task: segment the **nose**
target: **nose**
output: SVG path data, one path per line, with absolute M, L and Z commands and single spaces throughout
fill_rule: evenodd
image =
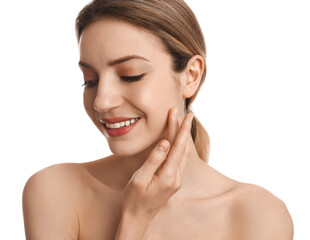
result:
M 118 84 L 116 80 L 112 78 L 109 79 L 105 78 L 106 79 L 101 78 L 100 80 L 99 78 L 97 92 L 94 102 L 94 108 L 97 112 L 101 112 L 102 113 L 110 111 L 111 109 L 119 107 L 122 103 L 121 88 Z

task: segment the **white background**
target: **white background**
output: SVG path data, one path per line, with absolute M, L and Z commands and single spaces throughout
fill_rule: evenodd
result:
M 255 1 L 243 0 L 218 0 L 208 1 L 188 0 L 187 2 L 196 14 L 204 32 L 207 46 L 207 63 L 208 71 L 206 81 L 193 106 L 194 112 L 210 134 L 211 142 L 210 165 L 225 175 L 239 181 L 257 184 L 267 189 L 285 202 L 293 218 L 295 230 L 295 239 L 310 239 L 309 226 L 309 204 L 310 118 L 310 83 L 310 53 L 309 8 L 306 1 L 268 0 Z M 0 90 L 1 118 L 0 130 L 1 146 L 0 156 L 1 162 L 1 175 L 0 234 L 2 239 L 24 239 L 24 230 L 22 210 L 22 193 L 24 185 L 30 176 L 41 169 L 56 163 L 69 162 L 82 162 L 94 160 L 111 154 L 105 139 L 87 116 L 82 104 L 83 78 L 77 64 L 79 59 L 74 29 L 74 22 L 79 10 L 89 1 L 60 1 L 18 0 L 1 2 L 0 11 L 0 46 L 1 86 Z

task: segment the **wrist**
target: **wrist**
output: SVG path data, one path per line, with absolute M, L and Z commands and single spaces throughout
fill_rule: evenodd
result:
M 150 223 L 152 220 L 157 214 L 157 212 L 155 213 L 154 211 L 154 213 L 150 211 L 139 211 L 141 210 L 132 211 L 131 209 L 123 208 L 122 209 L 122 217 L 127 219 L 134 220 L 134 221 L 142 224 L 145 223 Z
M 123 212 L 122 216 L 121 217 L 118 229 L 114 240 L 142 240 L 145 238 L 149 224 L 151 220 L 136 216 L 128 212 Z
M 122 214 L 121 220 L 127 223 L 130 223 L 141 226 L 148 227 L 150 222 L 152 221 L 153 217 L 147 215 L 137 214 L 127 211 L 123 211 Z

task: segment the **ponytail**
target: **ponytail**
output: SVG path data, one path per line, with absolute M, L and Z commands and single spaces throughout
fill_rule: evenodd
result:
M 200 158 L 207 163 L 209 162 L 210 148 L 210 138 L 208 133 L 203 126 L 196 116 L 194 115 L 191 128 L 191 135 L 197 152 Z M 192 112 L 191 107 L 192 104 L 200 88 L 201 84 L 200 85 L 198 89 L 198 90 L 192 97 L 185 99 L 185 113 Z

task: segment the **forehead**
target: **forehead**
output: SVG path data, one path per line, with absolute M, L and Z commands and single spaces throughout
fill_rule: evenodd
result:
M 124 21 L 109 18 L 105 18 L 90 24 L 82 32 L 79 44 L 81 59 L 86 60 L 91 57 L 93 59 L 105 58 L 107 62 L 112 59 L 119 58 L 128 55 L 140 55 L 150 59 L 162 58 L 164 55 L 169 57 L 161 40 L 151 32 L 133 25 Z

